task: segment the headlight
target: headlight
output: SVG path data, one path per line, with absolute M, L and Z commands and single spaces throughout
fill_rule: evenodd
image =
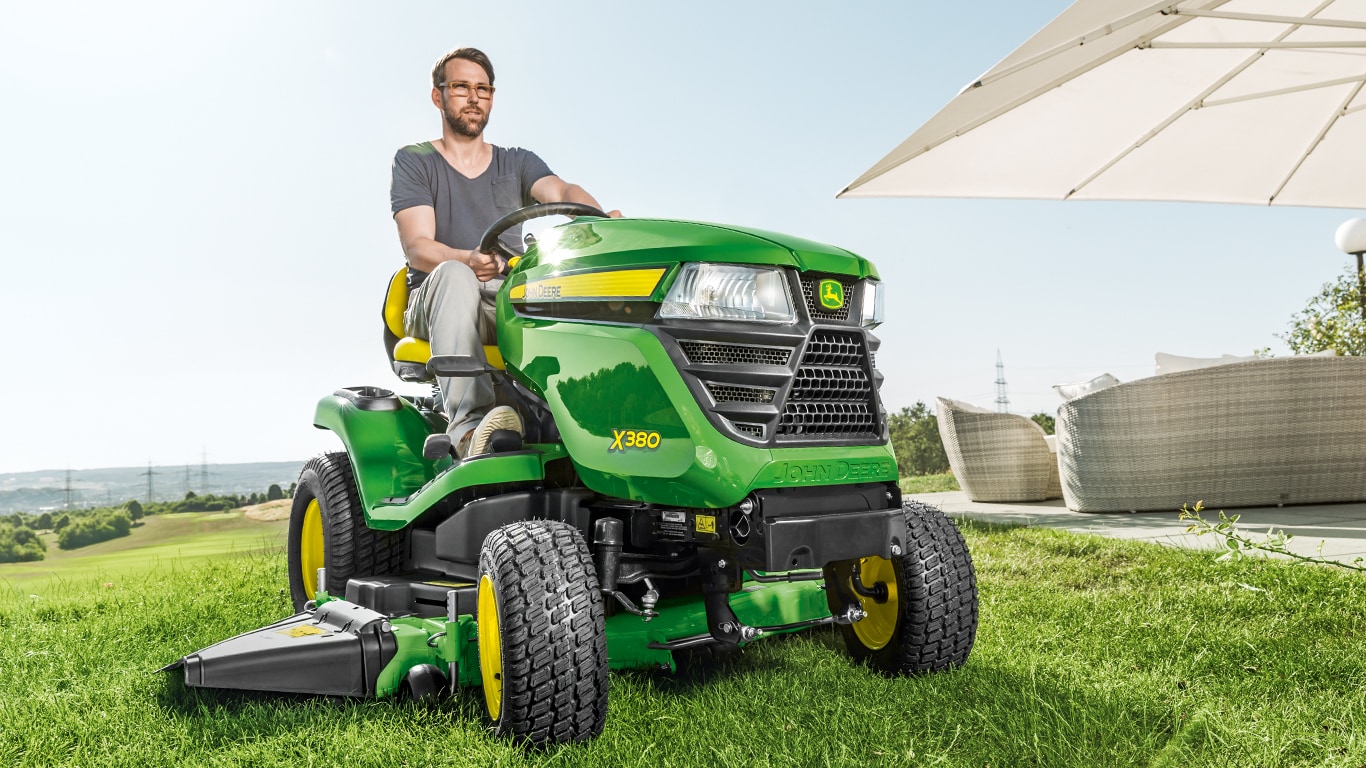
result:
M 782 269 L 703 263 L 688 263 L 683 266 L 664 300 L 658 316 L 670 319 L 707 319 L 740 320 L 775 323 L 793 323 L 795 316 L 786 277 Z
M 862 326 L 870 328 L 877 327 L 885 320 L 884 291 L 881 287 L 880 282 L 867 279 L 864 283 L 864 289 L 862 305 Z

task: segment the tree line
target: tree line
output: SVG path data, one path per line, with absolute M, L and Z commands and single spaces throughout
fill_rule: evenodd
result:
M 39 533 L 47 532 L 54 533 L 58 549 L 69 550 L 129 535 L 140 519 L 148 515 L 227 511 L 250 505 L 292 497 L 296 486 L 292 482 L 286 491 L 274 483 L 263 493 L 213 495 L 198 495 L 191 491 L 181 500 L 144 504 L 134 499 L 120 505 L 58 512 L 25 513 L 21 512 L 0 516 L 0 563 L 44 560 L 49 545 Z

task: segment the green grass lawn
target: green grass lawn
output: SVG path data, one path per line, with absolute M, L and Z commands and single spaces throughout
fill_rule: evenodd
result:
M 892 680 L 850 663 L 835 631 L 818 631 L 760 641 L 732 660 L 688 674 L 614 672 L 606 733 L 591 743 L 534 753 L 486 734 L 477 689 L 434 706 L 186 690 L 175 678 L 152 671 L 185 653 L 288 614 L 283 556 L 278 552 L 167 560 L 154 568 L 132 569 L 108 588 L 102 575 L 76 571 L 36 597 L 21 583 L 0 591 L 0 762 L 6 765 L 691 766 L 1313 766 L 1361 766 L 1366 760 L 1366 578 L 1333 570 L 1262 562 L 1215 563 L 1205 554 L 1060 532 L 963 523 L 981 582 L 981 622 L 977 645 L 966 667 L 946 674 Z
M 961 490 L 956 478 L 951 472 L 938 474 L 900 477 L 899 485 L 903 493 L 911 494 L 920 493 L 930 493 Z

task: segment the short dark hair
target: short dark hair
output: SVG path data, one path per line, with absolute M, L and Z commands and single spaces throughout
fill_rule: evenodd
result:
M 454 59 L 461 59 L 473 62 L 483 68 L 487 75 L 489 84 L 494 85 L 494 72 L 491 62 L 486 54 L 475 48 L 466 47 L 452 50 L 442 56 L 436 63 L 432 71 L 432 81 L 433 87 L 438 87 L 446 80 L 445 67 L 448 62 Z

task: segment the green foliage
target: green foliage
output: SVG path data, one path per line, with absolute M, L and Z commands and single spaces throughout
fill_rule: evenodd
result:
M 291 482 L 288 488 L 285 492 L 285 496 L 292 499 L 295 495 L 296 490 L 297 486 L 297 482 Z
M 1236 526 L 1241 516 L 1236 514 L 1230 516 L 1220 509 L 1218 522 L 1211 523 L 1202 518 L 1203 502 L 1197 502 L 1193 508 L 1183 505 L 1178 519 L 1192 522 L 1185 530 L 1198 536 L 1211 534 L 1224 539 L 1225 549 L 1216 560 L 1222 562 L 1241 559 L 1254 552 L 1266 552 L 1286 556 L 1300 563 L 1327 565 L 1366 573 L 1366 558 L 1356 557 L 1349 563 L 1324 557 L 1303 555 L 1291 551 L 1288 546 L 1294 537 L 1283 530 L 1271 528 L 1261 538 L 1255 538 Z
M 55 521 L 52 529 L 55 533 L 60 531 L 70 524 L 70 514 L 64 514 Z
M 948 460 L 938 430 L 937 418 L 921 400 L 913 406 L 889 415 L 889 429 L 892 445 L 896 454 L 899 473 L 902 477 L 909 476 L 944 473 L 949 470 Z
M 1332 282 L 1324 284 L 1319 294 L 1310 299 L 1305 309 L 1292 317 L 1289 334 L 1281 337 L 1295 354 L 1309 354 L 1332 349 L 1339 355 L 1366 355 L 1366 324 L 1363 320 L 1357 270 L 1350 268 Z
M 132 499 L 124 504 L 124 508 L 127 512 L 131 520 L 136 521 L 140 519 L 144 516 L 144 510 L 141 504 L 136 499 Z
M 44 559 L 46 549 L 46 545 L 38 535 L 30 528 L 23 526 L 14 527 L 6 526 L 0 529 L 0 563 L 36 561 Z
M 191 492 L 185 499 L 179 501 L 165 502 L 155 502 L 145 505 L 144 510 L 145 514 L 168 514 L 188 512 L 208 512 L 225 511 L 237 508 L 244 505 L 245 499 L 236 495 L 220 496 L 209 494 L 201 496 L 195 495 Z
M 67 550 L 81 547 L 129 535 L 132 521 L 127 512 L 122 510 L 114 511 L 104 510 L 100 514 L 92 515 L 76 521 L 65 527 L 58 536 L 58 544 L 61 549 Z
M 283 491 L 278 484 L 271 484 L 267 491 L 266 497 L 267 501 L 281 500 L 285 498 Z
M 50 512 L 44 512 L 38 516 L 36 523 L 36 528 L 39 530 L 51 530 L 53 523 L 53 519 Z
M 1055 417 L 1046 413 L 1041 412 L 1031 415 L 1029 418 L 1041 427 L 1047 435 L 1051 435 L 1055 434 Z

